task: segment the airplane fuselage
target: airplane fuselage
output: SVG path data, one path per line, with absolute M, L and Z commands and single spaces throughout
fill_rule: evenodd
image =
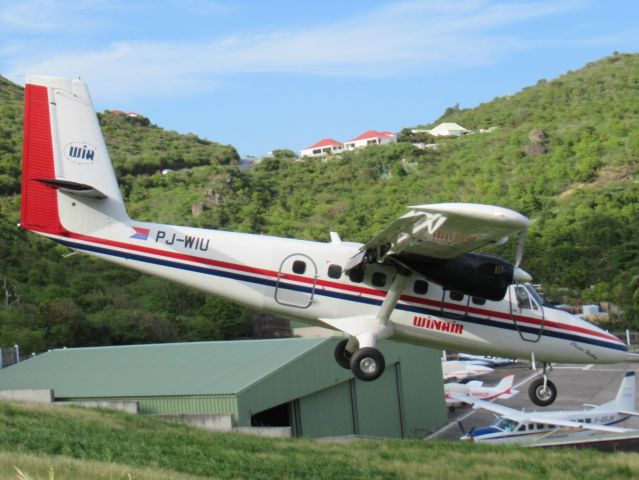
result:
M 141 222 L 113 222 L 90 235 L 73 233 L 73 219 L 69 218 L 65 235 L 47 235 L 66 246 L 147 273 L 173 280 L 249 307 L 313 325 L 329 326 L 320 319 L 342 318 L 377 313 L 396 273 L 393 268 L 379 264 L 370 264 L 362 271 L 345 273 L 343 267 L 362 245 L 337 240 L 327 243 Z M 391 339 L 438 348 L 482 354 L 487 353 L 513 358 L 529 358 L 533 352 L 536 360 L 548 362 L 609 363 L 623 360 L 626 350 L 625 345 L 614 336 L 568 313 L 540 305 L 531 300 L 524 308 L 515 299 L 517 286 L 513 285 L 503 300 L 491 301 L 449 290 L 413 272 L 390 319 Z

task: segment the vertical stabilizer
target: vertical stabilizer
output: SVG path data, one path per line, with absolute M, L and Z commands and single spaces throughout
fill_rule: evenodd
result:
M 90 233 L 117 222 L 127 222 L 128 218 L 94 108 L 86 85 L 83 81 L 41 76 L 28 76 L 25 88 L 25 102 L 21 226 L 29 230 L 63 236 L 69 231 L 81 233 Z
M 511 374 L 506 376 L 493 388 L 498 392 L 508 392 L 512 388 L 514 380 L 514 375 Z
M 635 386 L 636 380 L 634 371 L 626 371 L 616 397 L 614 401 L 616 409 L 622 411 L 635 411 Z

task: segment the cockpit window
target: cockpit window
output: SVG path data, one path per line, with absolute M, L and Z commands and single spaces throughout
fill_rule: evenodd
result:
M 510 432 L 514 431 L 517 427 L 518 426 L 518 422 L 512 420 L 504 417 L 499 417 L 501 418 L 498 418 L 494 425 L 495 427 L 500 429 L 506 432 Z
M 534 300 L 540 306 L 544 304 L 544 300 L 543 299 L 531 284 L 525 284 L 525 286 L 527 290 L 530 295 Z
M 517 300 L 517 304 L 519 308 L 531 309 L 532 307 L 530 298 L 528 293 L 525 287 L 518 285 L 515 290 Z

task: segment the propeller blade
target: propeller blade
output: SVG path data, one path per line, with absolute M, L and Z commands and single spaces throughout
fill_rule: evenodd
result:
M 519 235 L 519 239 L 517 247 L 515 262 L 515 267 L 519 267 L 523 259 L 523 256 L 524 250 L 527 234 L 527 230 L 522 230 Z

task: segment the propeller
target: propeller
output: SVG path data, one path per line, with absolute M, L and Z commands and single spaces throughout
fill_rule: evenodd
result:
M 527 230 L 520 230 L 518 243 L 516 253 L 515 263 L 515 267 L 519 267 L 523 259 L 524 248 L 527 236 Z
M 523 259 L 523 255 L 524 251 L 527 234 L 527 229 L 522 229 L 519 234 L 519 238 L 515 258 L 515 266 L 513 274 L 513 280 L 517 283 L 524 283 L 532 281 L 531 275 L 521 268 L 520 269 L 520 265 Z

